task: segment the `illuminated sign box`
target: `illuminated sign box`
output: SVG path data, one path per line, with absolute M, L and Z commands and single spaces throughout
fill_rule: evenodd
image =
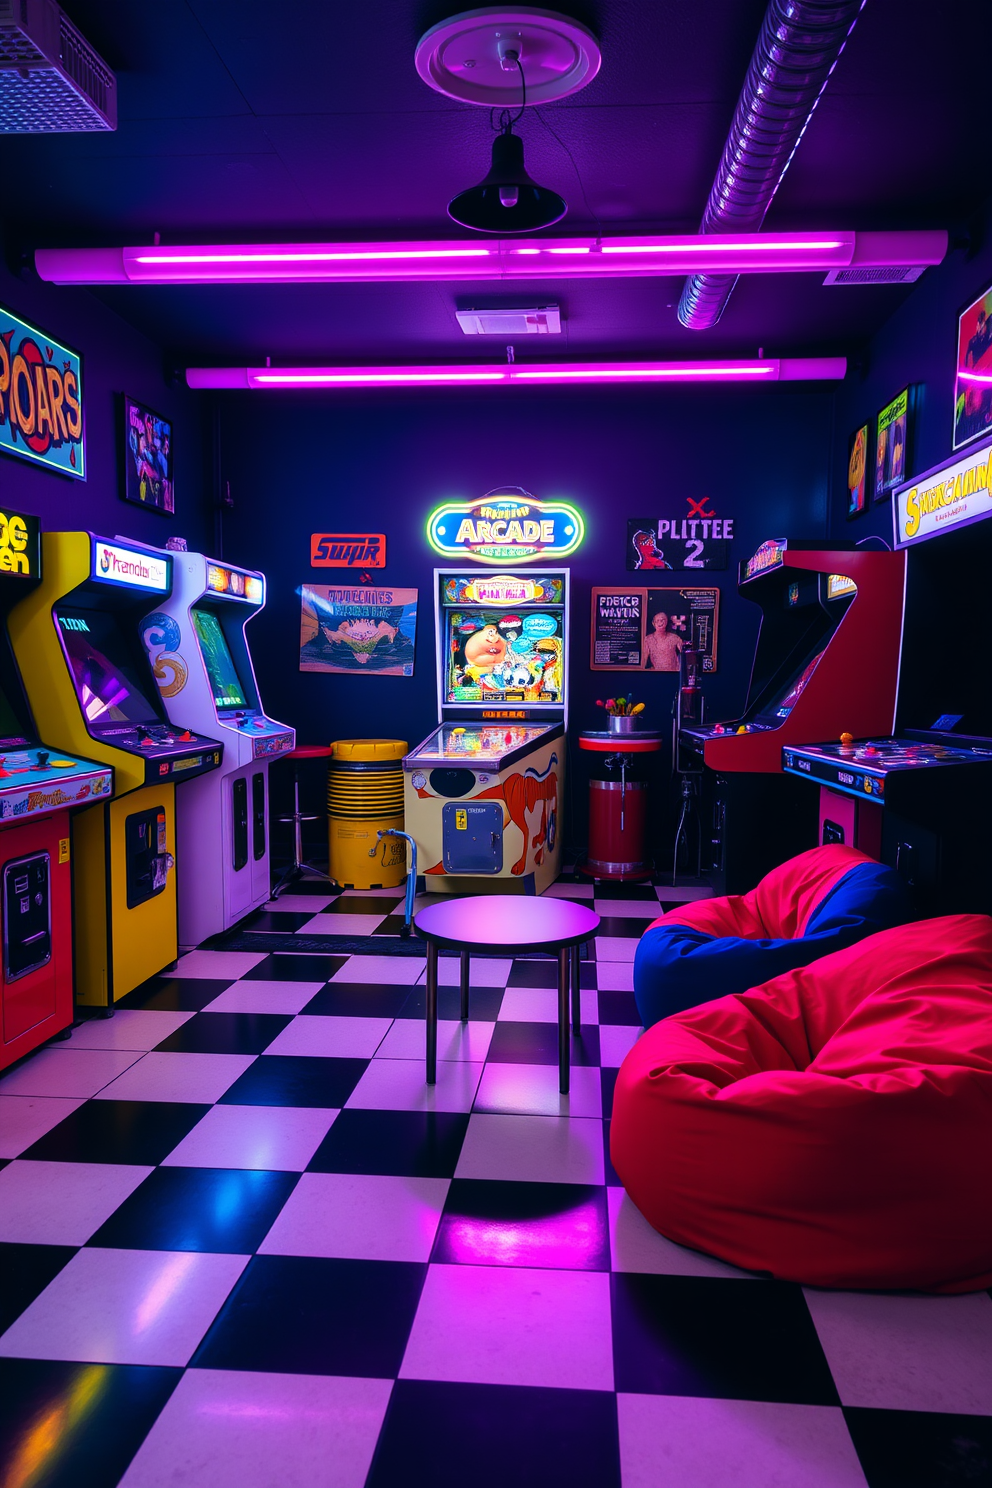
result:
M 211 592 L 231 598 L 242 599 L 254 604 L 262 604 L 264 597 L 264 578 L 260 575 L 251 574 L 214 563 L 207 563 L 207 587 Z
M 40 551 L 40 525 L 37 516 L 0 510 L 0 573 L 16 575 L 37 580 L 41 574 Z
M 102 582 L 168 594 L 171 586 L 170 560 L 137 550 L 132 550 L 96 539 L 94 543 L 92 567 L 92 579 Z
M 906 547 L 933 537 L 945 531 L 962 527 L 992 517 L 992 442 L 929 470 L 895 492 L 893 501 L 894 543 L 897 548 Z
M 85 479 L 84 426 L 80 355 L 0 306 L 0 449 L 77 479 Z
M 476 501 L 451 501 L 437 507 L 428 518 L 427 533 L 429 544 L 441 557 L 461 559 L 470 558 L 480 562 L 504 565 L 564 558 L 577 550 L 584 538 L 584 522 L 578 509 L 564 501 L 541 501 L 522 491 L 511 493 L 496 491 Z
M 313 533 L 311 537 L 311 567 L 362 568 L 378 569 L 385 567 L 386 539 L 383 533 Z

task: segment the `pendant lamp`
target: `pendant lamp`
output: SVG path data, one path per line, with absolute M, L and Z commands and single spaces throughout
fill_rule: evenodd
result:
M 479 231 L 502 235 L 529 232 L 552 225 L 563 218 L 568 206 L 561 196 L 535 182 L 526 171 L 522 141 L 508 125 L 493 141 L 491 167 L 487 176 L 474 187 L 459 193 L 448 205 L 448 214 L 456 223 Z

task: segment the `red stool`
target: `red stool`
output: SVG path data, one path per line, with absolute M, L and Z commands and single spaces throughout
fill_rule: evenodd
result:
M 650 877 L 654 864 L 646 852 L 647 801 L 648 785 L 644 780 L 628 778 L 634 756 L 659 752 L 664 738 L 660 732 L 644 730 L 619 731 L 580 731 L 579 749 L 601 756 L 608 776 L 618 771 L 620 778 L 593 778 L 590 782 L 589 815 L 589 844 L 585 861 L 578 866 L 580 872 L 600 880 L 635 881 Z
M 301 814 L 299 807 L 299 762 L 305 760 L 326 759 L 330 757 L 331 745 L 304 745 L 298 746 L 281 758 L 294 761 L 294 813 L 278 819 L 281 823 L 294 823 L 294 861 L 283 873 L 273 889 L 271 898 L 275 900 L 289 886 L 307 873 L 330 882 L 328 874 L 321 869 L 303 860 L 301 822 L 320 819 L 317 814 Z

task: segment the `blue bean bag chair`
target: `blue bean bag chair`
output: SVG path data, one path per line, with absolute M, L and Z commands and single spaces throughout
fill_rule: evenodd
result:
M 641 937 L 634 961 L 634 992 L 644 1027 L 708 1001 L 748 990 L 882 930 L 906 923 L 912 916 L 908 893 L 897 873 L 853 848 L 832 844 L 805 852 L 773 870 L 749 894 L 697 901 L 664 914 Z

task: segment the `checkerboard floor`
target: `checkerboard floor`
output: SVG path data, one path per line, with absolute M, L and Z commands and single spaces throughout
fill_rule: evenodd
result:
M 664 1241 L 631 1206 L 609 1164 L 608 1135 L 615 1072 L 638 1032 L 630 970 L 636 938 L 659 909 L 688 896 L 682 890 L 557 884 L 551 893 L 593 903 L 604 920 L 593 958 L 582 964 L 582 1036 L 574 1041 L 571 1096 L 557 1094 L 553 963 L 536 959 L 473 961 L 471 1023 L 458 1023 L 456 962 L 442 959 L 438 1086 L 424 1086 L 424 964 L 419 958 L 195 950 L 121 1003 L 114 1019 L 90 1021 L 0 1077 L 0 1482 L 14 1488 L 454 1488 L 580 1488 L 955 1488 L 992 1482 L 992 1298 L 986 1293 L 953 1298 L 821 1292 L 766 1280 Z M 331 895 L 307 883 L 265 909 L 251 929 L 385 935 L 399 928 L 401 893 Z

